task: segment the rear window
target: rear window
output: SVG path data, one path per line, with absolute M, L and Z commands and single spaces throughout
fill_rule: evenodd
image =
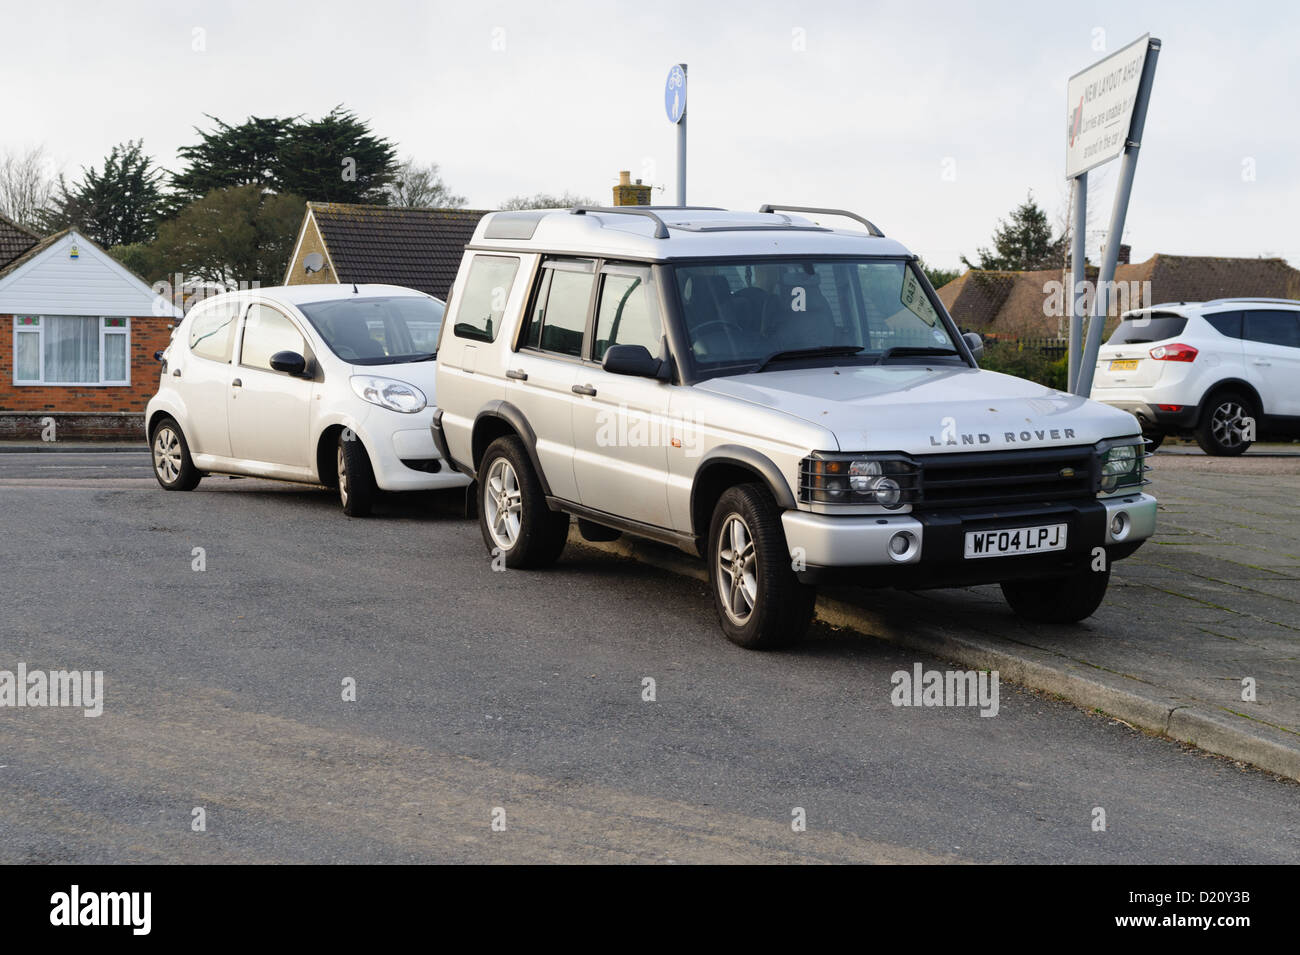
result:
M 499 332 L 507 298 L 520 264 L 518 257 L 499 256 L 478 254 L 472 260 L 456 315 L 453 331 L 456 336 L 484 342 L 493 342 Z
M 1238 339 L 1242 338 L 1242 315 L 1240 311 L 1229 311 L 1203 315 L 1204 320 L 1220 333 L 1230 338 Z
M 1153 312 L 1134 316 L 1125 317 L 1108 340 L 1107 345 L 1141 344 L 1165 340 L 1181 335 L 1185 329 L 1187 320 L 1184 316 L 1167 312 Z

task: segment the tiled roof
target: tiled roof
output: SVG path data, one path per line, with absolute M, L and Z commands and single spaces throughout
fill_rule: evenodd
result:
M 0 269 L 23 254 L 39 241 L 40 237 L 35 233 L 0 214 Z
M 403 208 L 334 203 L 308 203 L 340 282 L 378 283 L 405 286 L 446 299 L 457 272 L 466 245 L 485 210 Z
M 1300 299 L 1300 272 L 1281 259 L 1249 259 L 1156 254 L 1144 262 L 1117 266 L 1115 280 L 1121 284 L 1150 282 L 1149 299 L 1140 301 L 1136 295 L 1146 295 L 1139 286 L 1132 300 L 1118 302 L 1121 309 L 1168 302 L 1193 302 L 1228 297 L 1271 297 Z M 1069 277 L 1059 269 L 1027 272 L 1000 272 L 968 271 L 939 289 L 937 293 L 959 326 L 987 333 L 1024 337 L 1056 336 L 1064 329 L 1064 319 L 1050 311 L 1052 283 L 1064 283 L 1068 288 Z M 1088 280 L 1096 282 L 1098 270 L 1091 266 L 1087 269 Z
M 50 235 L 30 245 L 25 251 L 16 257 L 0 264 L 0 278 L 6 276 L 37 256 L 71 231 L 66 229 Z

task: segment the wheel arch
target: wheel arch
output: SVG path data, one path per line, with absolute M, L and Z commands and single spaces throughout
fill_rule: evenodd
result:
M 767 487 L 781 510 L 796 509 L 797 502 L 782 471 L 770 458 L 750 448 L 732 445 L 722 445 L 708 452 L 697 469 L 691 492 L 690 503 L 691 526 L 698 550 L 706 533 L 718 500 L 729 487 L 746 483 L 760 483 Z
M 484 454 L 491 443 L 501 437 L 514 435 L 522 441 L 543 491 L 547 497 L 551 497 L 551 490 L 536 450 L 537 439 L 535 432 L 520 409 L 509 402 L 497 401 L 485 408 L 476 416 L 471 433 L 471 459 L 473 475 L 476 479 Z
M 1197 423 L 1203 422 L 1205 416 L 1210 410 L 1212 401 L 1218 396 L 1226 392 L 1235 391 L 1243 393 L 1253 404 L 1257 415 L 1262 417 L 1265 413 L 1261 396 L 1256 388 L 1251 384 L 1243 379 L 1237 378 L 1226 378 L 1217 382 L 1207 390 L 1198 407 L 1197 414 Z

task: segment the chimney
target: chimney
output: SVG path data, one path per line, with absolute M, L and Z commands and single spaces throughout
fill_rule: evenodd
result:
M 1120 243 L 1117 260 L 1118 264 L 1130 264 L 1131 254 L 1131 245 Z
M 631 180 L 630 171 L 620 171 L 618 184 L 613 189 L 613 204 L 617 206 L 650 205 L 651 188 L 648 184 L 644 186 L 639 178 L 634 184 Z

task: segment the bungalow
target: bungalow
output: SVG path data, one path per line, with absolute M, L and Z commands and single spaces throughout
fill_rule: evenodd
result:
M 94 243 L 73 229 L 42 238 L 0 217 L 0 367 L 0 438 L 35 438 L 54 439 L 110 437 L 141 438 L 144 406 L 157 387 L 158 366 L 153 353 L 168 346 L 171 328 L 183 313 Z
M 423 291 L 445 301 L 456 276 L 466 245 L 485 210 L 409 208 L 336 203 L 308 202 L 284 281 L 285 285 L 321 283 L 375 283 L 399 285 Z
M 1121 246 L 1120 262 L 1116 270 L 1108 331 L 1123 310 L 1168 302 L 1195 302 L 1227 297 L 1300 298 L 1300 271 L 1278 258 L 1227 258 L 1156 254 L 1143 263 L 1129 264 L 1126 246 Z M 938 290 L 938 295 L 959 326 L 988 335 L 1011 338 L 1049 338 L 1067 335 L 1067 321 L 1069 276 L 1058 269 L 1038 271 L 967 271 Z M 1098 270 L 1091 265 L 1086 269 L 1089 282 L 1097 282 Z

